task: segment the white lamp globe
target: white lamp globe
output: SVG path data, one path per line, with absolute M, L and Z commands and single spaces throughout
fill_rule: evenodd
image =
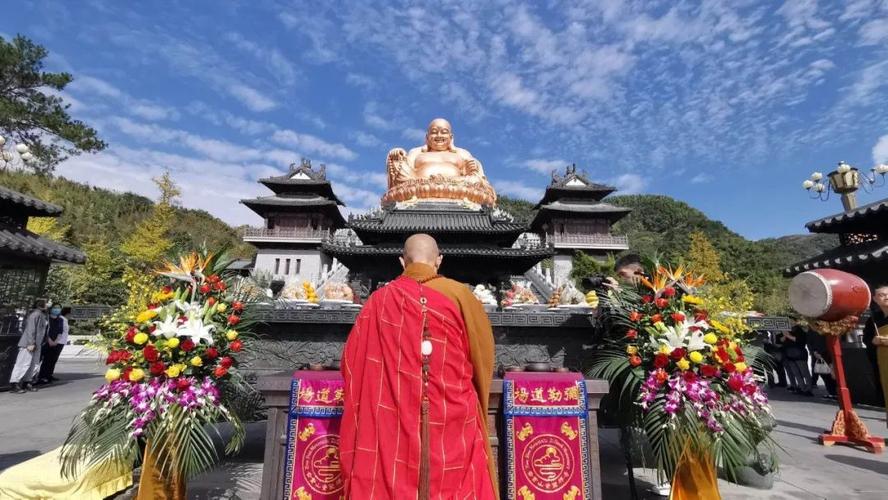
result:
M 26 162 L 31 160 L 33 157 L 33 156 L 30 152 L 26 152 L 21 155 L 22 160 L 26 161 Z
M 27 153 L 29 150 L 28 144 L 20 143 L 16 145 L 16 151 L 21 154 Z
M 846 163 L 843 161 L 838 164 L 837 168 L 837 172 L 841 174 L 847 173 L 851 170 L 851 166 Z
M 816 192 L 821 193 L 825 190 L 825 185 L 823 184 L 816 184 L 816 185 L 814 188 Z
M 8 151 L 3 151 L 1 156 L 4 161 L 8 162 L 12 160 L 12 153 Z
M 888 164 L 879 164 L 873 169 L 876 173 L 884 175 L 884 174 L 888 173 Z
M 823 174 L 819 172 L 813 172 L 811 176 L 811 180 L 817 182 L 815 181 L 819 181 L 823 178 Z
M 5 146 L 6 141 L 5 137 L 1 136 L 0 137 L 0 146 L 1 148 L 4 144 Z
M 814 186 L 814 182 L 810 180 L 805 180 L 802 185 L 804 189 L 809 190 Z

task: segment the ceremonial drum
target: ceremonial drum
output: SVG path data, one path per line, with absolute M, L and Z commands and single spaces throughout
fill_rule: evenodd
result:
M 861 278 L 855 275 L 833 269 L 820 269 L 801 273 L 792 280 L 789 289 L 789 300 L 792 308 L 802 316 L 824 321 L 837 321 L 849 316 L 861 314 L 870 305 L 871 297 L 869 287 Z

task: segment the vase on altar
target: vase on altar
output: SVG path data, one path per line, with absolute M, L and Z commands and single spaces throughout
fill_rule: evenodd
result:
M 713 450 L 703 450 L 696 446 L 689 440 L 686 444 L 672 476 L 669 500 L 721 500 L 718 484 Z
M 136 500 L 186 500 L 186 480 L 178 469 L 175 456 L 171 461 L 169 466 L 163 467 L 156 449 L 153 449 L 150 442 L 145 444 L 139 484 Z

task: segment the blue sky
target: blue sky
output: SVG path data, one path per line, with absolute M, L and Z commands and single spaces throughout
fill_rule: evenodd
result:
M 375 206 L 385 188 L 384 159 L 390 147 L 419 145 L 425 125 L 437 115 L 451 119 L 457 144 L 479 157 L 498 192 L 537 201 L 549 180 L 548 171 L 574 162 L 596 180 L 615 184 L 624 192 L 663 193 L 685 201 L 751 239 L 803 232 L 804 222 L 842 209 L 837 198 L 825 203 L 809 200 L 799 185 L 813 170 L 828 171 L 841 159 L 865 169 L 888 160 L 888 4 L 885 0 L 685 2 L 681 1 L 517 2 L 513 1 L 412 3 L 284 2 L 255 0 L 215 2 L 19 2 L 0 16 L 0 34 L 6 38 L 21 32 L 51 50 L 47 68 L 72 72 L 76 80 L 65 92 L 74 116 L 95 125 L 111 146 L 104 153 L 73 158 L 59 167 L 59 174 L 99 186 L 156 195 L 150 178 L 169 168 L 183 189 L 182 205 L 205 209 L 234 225 L 259 221 L 238 199 L 269 193 L 254 180 L 283 171 L 302 156 L 327 165 L 337 193 L 355 211 Z M 888 196 L 888 187 L 861 197 L 861 203 Z

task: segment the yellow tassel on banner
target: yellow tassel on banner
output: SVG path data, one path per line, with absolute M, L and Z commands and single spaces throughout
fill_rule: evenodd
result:
M 146 443 L 143 461 L 141 471 L 141 476 L 136 500 L 186 500 L 186 486 L 184 478 L 178 473 L 174 472 L 164 476 L 157 461 L 157 457 L 148 451 L 151 449 L 150 443 Z
M 689 444 L 686 444 L 673 475 L 669 500 L 720 500 L 721 498 L 718 487 L 714 458 L 711 453 L 702 453 Z

